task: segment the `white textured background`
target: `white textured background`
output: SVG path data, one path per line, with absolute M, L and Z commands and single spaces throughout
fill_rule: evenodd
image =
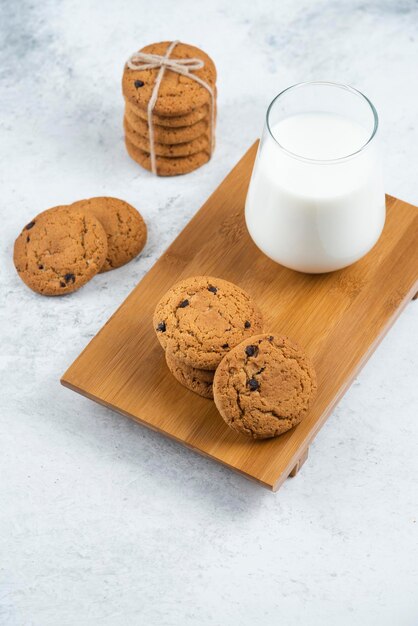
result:
M 418 303 L 410 304 L 317 437 L 302 473 L 274 494 L 152 432 L 60 387 L 57 379 L 119 305 L 260 132 L 266 105 L 279 90 L 300 80 L 325 79 L 351 83 L 368 94 L 380 111 L 387 191 L 418 205 L 418 30 L 418 2 L 411 0 L 268 1 L 104 0 L 1 0 L 1 108 L 0 475 L 0 624 L 10 626 L 126 625 L 167 626 L 349 625 L 410 626 L 418 625 L 417 572 L 417 430 L 418 384 L 417 377 Z M 199 45 L 211 54 L 219 70 L 219 117 L 216 155 L 210 164 L 192 175 L 172 179 L 154 179 L 128 159 L 123 146 L 120 81 L 124 59 L 134 50 L 153 41 L 176 38 Z M 92 195 L 117 195 L 136 205 L 148 220 L 150 237 L 145 255 L 121 269 L 98 277 L 76 294 L 58 300 L 36 296 L 19 281 L 12 264 L 12 245 L 22 225 L 42 209 Z

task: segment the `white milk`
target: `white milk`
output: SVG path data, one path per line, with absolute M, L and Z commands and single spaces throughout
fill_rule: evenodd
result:
M 272 127 L 272 134 L 285 150 L 281 149 L 267 131 L 264 136 L 254 169 L 247 197 L 245 213 L 248 230 L 255 243 L 267 255 L 275 261 L 296 270 L 315 273 L 335 270 L 351 264 L 368 252 L 380 236 L 385 221 L 385 201 L 382 179 L 376 149 L 372 143 L 351 158 L 330 163 L 307 161 L 289 155 L 286 150 L 306 159 L 326 160 L 339 159 L 356 152 L 367 142 L 369 134 L 363 127 L 343 116 L 321 113 L 292 115 Z

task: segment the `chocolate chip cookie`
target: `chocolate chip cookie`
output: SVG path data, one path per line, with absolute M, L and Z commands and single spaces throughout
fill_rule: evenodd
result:
M 205 150 L 209 152 L 211 148 L 209 135 L 204 134 L 199 137 L 191 141 L 177 144 L 166 144 L 154 142 L 154 151 L 157 156 L 170 157 L 178 157 L 189 156 L 202 151 Z M 133 145 L 145 152 L 149 154 L 150 152 L 150 142 L 138 132 L 137 133 L 125 118 L 124 123 L 124 128 L 126 136 Z
M 264 439 L 278 436 L 297 425 L 307 413 L 316 394 L 316 377 L 314 368 L 303 349 L 285 337 L 263 334 L 246 339 L 224 356 L 216 371 L 213 386 L 215 404 L 226 423 L 234 430 L 255 439 Z
M 209 136 L 211 125 L 209 119 L 202 119 L 194 124 L 185 127 L 167 128 L 159 126 L 154 126 L 154 141 L 166 145 L 176 145 L 192 141 L 204 135 Z M 126 131 L 126 122 L 128 125 L 128 129 L 137 133 L 149 141 L 149 127 L 147 122 L 139 118 L 136 119 L 125 109 L 124 125 Z
M 145 245 L 147 237 L 147 227 L 140 213 L 132 206 L 126 202 L 117 198 L 109 197 L 96 197 L 78 201 L 70 205 L 73 209 L 94 217 L 99 220 L 107 235 L 107 252 L 105 261 L 100 271 L 105 272 L 119 267 L 129 262 L 141 252 Z
M 174 176 L 189 173 L 200 167 L 209 161 L 210 155 L 208 151 L 201 151 L 191 155 L 182 157 L 168 157 L 156 156 L 156 173 L 160 176 Z M 132 159 L 138 163 L 144 168 L 150 171 L 152 171 L 150 155 L 146 152 L 138 148 L 125 135 L 125 143 L 128 153 Z
M 204 276 L 198 276 L 185 279 L 173 286 L 161 299 L 156 307 L 153 320 L 156 334 L 161 344 L 175 359 L 198 369 L 216 369 L 223 356 L 242 340 L 262 330 L 262 316 L 257 306 L 249 295 L 238 286 L 219 278 Z
M 178 382 L 188 389 L 206 398 L 213 398 L 213 391 L 212 386 L 214 375 L 214 370 L 207 370 L 194 368 L 179 361 L 174 358 L 169 351 L 166 351 L 166 362 L 169 369 Z
M 210 116 L 210 108 L 208 104 L 194 110 L 190 113 L 182 116 L 160 116 L 153 113 L 152 118 L 153 124 L 156 126 L 168 127 L 173 128 L 190 126 L 201 120 Z M 145 110 L 126 102 L 126 112 L 131 115 L 134 123 L 138 118 L 148 123 L 148 112 Z
M 176 117 L 187 114 L 210 103 L 211 97 L 207 89 L 197 81 L 184 75 L 166 69 L 159 88 L 158 97 L 152 113 L 162 116 Z M 125 65 L 122 81 L 122 89 L 125 99 L 132 104 L 145 110 L 152 95 L 159 68 L 142 70 L 132 69 Z M 180 42 L 173 48 L 170 58 L 175 59 L 187 59 L 196 58 L 200 59 L 205 63 L 201 69 L 193 70 L 193 74 L 203 80 L 211 86 L 215 86 L 216 78 L 216 69 L 214 63 L 206 53 L 194 46 Z M 148 45 L 141 49 L 141 52 L 164 56 L 171 43 L 166 41 Z
M 107 237 L 102 225 L 95 217 L 65 206 L 46 211 L 29 222 L 15 241 L 14 252 L 14 263 L 20 278 L 34 291 L 41 294 L 53 296 L 66 294 L 77 290 L 99 272 L 105 261 L 107 253 Z

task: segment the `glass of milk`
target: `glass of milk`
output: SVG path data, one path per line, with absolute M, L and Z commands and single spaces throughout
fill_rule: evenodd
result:
M 299 83 L 281 92 L 270 104 L 247 196 L 245 211 L 246 224 L 251 237 L 262 252 L 278 263 L 300 272 L 319 273 L 333 271 L 349 265 L 363 257 L 376 243 L 383 229 L 385 218 L 385 197 L 379 160 L 375 142 L 378 126 L 378 115 L 371 101 L 357 90 L 346 85 L 327 82 Z

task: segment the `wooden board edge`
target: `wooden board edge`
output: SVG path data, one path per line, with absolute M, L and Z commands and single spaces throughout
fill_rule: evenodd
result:
M 389 200 L 394 203 L 399 202 L 403 205 L 418 210 L 418 206 L 400 198 L 396 196 L 393 196 L 389 194 L 385 194 L 386 200 Z
M 240 475 L 248 480 L 248 479 L 270 491 L 274 491 L 273 485 L 241 470 L 193 446 L 184 440 L 166 431 L 160 429 L 143 420 L 139 417 L 112 405 L 99 398 L 94 396 L 85 390 L 72 384 L 69 380 L 65 380 L 65 374 L 60 380 L 60 384 L 64 387 L 69 389 L 90 400 L 106 408 L 123 416 L 133 420 L 143 426 L 157 433 L 161 436 L 167 437 L 180 444 L 199 455 L 209 459 L 214 463 L 218 463 Z
M 299 458 L 299 459 L 297 463 L 291 472 L 290 471 L 289 477 L 295 477 L 299 472 L 302 467 L 307 460 L 309 455 L 309 447 L 307 447 L 303 453 Z
M 335 395 L 333 401 L 324 412 L 318 420 L 309 434 L 300 444 L 286 467 L 278 478 L 273 484 L 272 489 L 275 493 L 290 475 L 298 464 L 300 458 L 302 458 L 322 427 L 352 384 L 354 380 L 358 375 L 403 311 L 413 298 L 418 289 L 418 279 L 407 293 L 394 311 L 392 315 L 383 329 L 370 346 L 351 373 L 350 377 L 343 384 Z

